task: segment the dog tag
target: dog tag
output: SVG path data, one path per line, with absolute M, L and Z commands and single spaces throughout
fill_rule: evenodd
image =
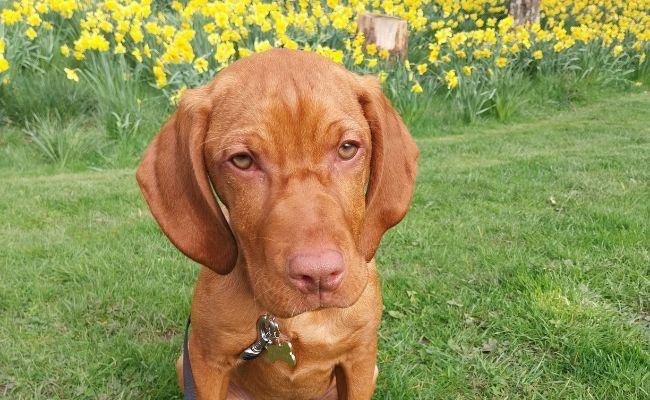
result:
M 296 359 L 294 354 L 292 350 L 292 344 L 289 342 L 281 342 L 283 343 L 271 344 L 266 347 L 266 357 L 268 361 L 272 362 L 281 361 L 286 362 L 289 366 L 293 367 L 296 363 Z
M 265 314 L 260 317 L 257 322 L 257 340 L 240 354 L 240 358 L 244 360 L 250 360 L 259 356 L 266 347 L 276 342 L 279 335 L 278 325 L 274 317 Z

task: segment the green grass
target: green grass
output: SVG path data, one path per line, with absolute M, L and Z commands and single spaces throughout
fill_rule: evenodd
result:
M 566 107 L 562 101 L 504 124 L 489 120 L 470 125 L 448 124 L 424 115 L 413 128 L 421 150 L 420 175 L 411 211 L 405 221 L 385 236 L 377 257 L 383 279 L 385 315 L 381 326 L 377 399 L 650 399 L 650 128 L 650 96 L 647 92 L 610 95 Z M 117 166 L 100 161 L 62 166 L 50 163 L 27 142 L 22 129 L 1 127 L 0 135 L 0 397 L 15 399 L 86 398 L 90 399 L 179 398 L 173 364 L 181 348 L 182 332 L 198 267 L 180 255 L 158 230 L 136 188 L 132 158 Z

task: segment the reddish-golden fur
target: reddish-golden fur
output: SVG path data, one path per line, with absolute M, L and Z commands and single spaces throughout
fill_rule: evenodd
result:
M 401 220 L 406 213 L 414 185 L 418 151 L 407 130 L 374 79 L 357 76 L 322 57 L 307 52 L 274 50 L 244 58 L 219 73 L 209 84 L 186 92 L 180 105 L 147 150 L 136 176 L 151 210 L 166 235 L 184 254 L 205 266 L 199 274 L 191 312 L 192 328 L 189 343 L 189 352 L 199 399 L 318 399 L 369 399 L 375 389 L 377 332 L 381 316 L 381 297 L 374 256 L 383 233 Z M 237 356 L 256 339 L 255 322 L 264 312 L 277 316 L 283 338 L 292 341 L 297 361 L 295 368 L 281 362 L 270 363 L 261 357 L 245 362 Z M 176 365 L 182 377 L 182 357 Z M 215 196 L 223 203 L 223 212 Z

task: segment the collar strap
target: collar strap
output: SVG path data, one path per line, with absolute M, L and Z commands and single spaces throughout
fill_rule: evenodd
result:
M 183 353 L 183 378 L 184 396 L 184 400 L 196 400 L 196 389 L 189 357 L 189 348 L 188 339 L 189 335 L 190 319 L 188 318 L 186 326 L 184 338 Z

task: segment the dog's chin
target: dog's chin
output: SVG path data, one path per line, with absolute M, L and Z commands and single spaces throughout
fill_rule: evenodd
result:
M 270 313 L 280 318 L 289 318 L 297 316 L 301 314 L 329 308 L 347 308 L 355 303 L 341 300 L 335 300 L 323 299 L 316 295 L 309 295 L 287 307 L 272 308 L 268 309 Z

